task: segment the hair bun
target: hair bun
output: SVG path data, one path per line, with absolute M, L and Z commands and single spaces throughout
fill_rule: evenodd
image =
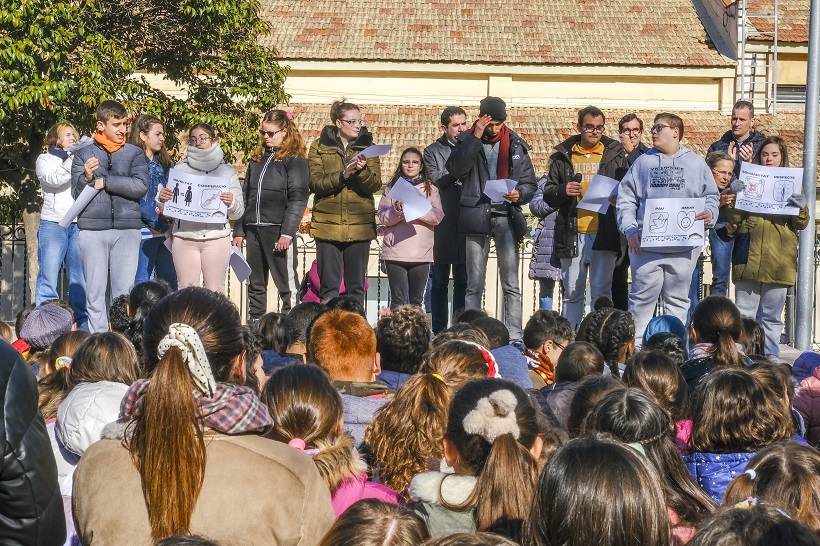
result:
M 495 439 L 504 434 L 512 434 L 516 441 L 520 435 L 520 430 L 515 412 L 518 405 L 518 401 L 513 392 L 506 389 L 493 392 L 489 396 L 479 400 L 475 409 L 469 412 L 464 419 L 463 424 L 465 432 L 480 436 L 492 444 Z

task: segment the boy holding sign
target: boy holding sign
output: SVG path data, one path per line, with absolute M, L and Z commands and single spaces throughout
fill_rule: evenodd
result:
M 663 113 L 656 116 L 652 130 L 653 148 L 636 160 L 620 184 L 616 212 L 619 230 L 627 237 L 632 275 L 632 284 L 629 296 L 629 311 L 634 315 L 636 330 L 636 350 L 638 349 L 658 298 L 662 296 L 666 313 L 676 317 L 685 323 L 690 302 L 689 289 L 692 275 L 703 241 L 703 232 L 691 238 L 670 237 L 669 246 L 654 246 L 642 249 L 642 236 L 645 230 L 654 236 L 672 228 L 672 224 L 681 230 L 692 230 L 696 221 L 702 220 L 707 227 L 713 227 L 718 212 L 719 194 L 713 175 L 703 159 L 680 144 L 684 129 L 683 120 L 675 114 Z M 690 219 L 687 209 L 673 210 L 677 199 L 689 201 L 696 198 L 704 198 L 705 206 Z M 665 202 L 671 210 L 650 214 L 651 226 L 644 225 L 644 216 L 648 207 L 654 207 Z

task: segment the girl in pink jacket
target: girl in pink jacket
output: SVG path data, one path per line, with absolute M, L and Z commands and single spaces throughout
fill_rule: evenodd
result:
M 391 308 L 408 303 L 423 306 L 424 295 L 431 264 L 433 259 L 434 226 L 440 223 L 444 216 L 438 189 L 432 184 L 420 151 L 415 148 L 408 148 L 402 152 L 400 163 L 396 170 L 379 203 L 378 212 L 379 221 L 385 226 L 382 248 L 382 258 L 386 265 L 391 297 Z M 404 204 L 401 200 L 393 198 L 389 195 L 401 178 L 410 183 L 429 203 L 431 208 L 419 218 L 410 217 L 411 211 L 404 211 Z
M 386 503 L 399 504 L 402 499 L 397 493 L 388 487 L 368 480 L 367 466 L 354 446 L 352 435 L 344 432 L 342 399 L 324 372 L 316 366 L 292 365 L 275 370 L 265 385 L 261 397 L 263 402 L 268 406 L 273 423 L 268 436 L 303 451 L 312 458 L 322 478 L 330 490 L 332 506 L 337 517 L 355 502 L 367 498 L 374 498 Z

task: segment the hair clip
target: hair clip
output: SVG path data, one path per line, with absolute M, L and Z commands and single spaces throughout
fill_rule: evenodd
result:
M 475 408 L 466 415 L 462 423 L 466 433 L 480 436 L 490 443 L 500 436 L 506 434 L 510 434 L 517 440 L 521 434 L 515 411 L 518 404 L 518 400 L 513 392 L 507 389 L 503 389 L 493 392 L 488 396 L 480 399 Z
M 443 378 L 440 374 L 436 373 L 431 373 L 430 375 L 435 378 L 439 380 L 443 383 L 445 382 Z
M 289 446 L 293 447 L 302 451 L 306 450 L 306 444 L 304 440 L 300 438 L 292 438 L 288 443 Z
M 55 361 L 55 370 L 59 370 L 63 368 L 70 368 L 73 361 L 71 357 L 67 356 L 59 356 Z
M 294 120 L 293 119 L 293 114 L 289 111 L 285 111 L 285 117 L 290 121 Z
M 751 480 L 755 480 L 756 478 L 756 471 L 752 469 L 746 469 L 744 473 L 745 474 L 749 476 Z

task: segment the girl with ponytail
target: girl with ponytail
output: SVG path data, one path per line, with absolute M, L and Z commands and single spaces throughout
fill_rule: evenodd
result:
M 742 330 L 742 321 L 740 313 L 734 303 L 728 298 L 721 296 L 710 296 L 698 303 L 691 315 L 690 336 L 695 343 L 690 352 L 690 358 L 680 366 L 690 393 L 695 389 L 705 375 L 714 369 L 721 368 L 743 368 L 752 362 L 743 353 L 742 346 L 738 343 Z
M 87 449 L 74 475 L 74 515 L 81 544 L 108 543 L 151 544 L 175 534 L 202 534 L 218 542 L 234 543 L 239 535 L 248 543 L 281 544 L 315 544 L 334 521 L 328 492 L 313 464 L 288 447 L 260 436 L 272 425 L 269 413 L 250 388 L 243 386 L 246 368 L 241 325 L 236 307 L 221 294 L 202 288 L 186 288 L 164 298 L 149 312 L 143 327 L 148 379 L 138 379 L 128 390 L 120 408 L 120 421 L 103 429 L 103 439 Z M 248 499 L 254 500 L 251 510 L 238 510 L 234 507 L 248 506 Z
M 537 413 L 524 390 L 509 381 L 496 378 L 484 378 L 467 383 L 454 396 L 450 407 L 443 442 L 444 459 L 455 473 L 427 472 L 413 477 L 408 494 L 415 503 L 414 509 L 427 523 L 431 536 L 441 536 L 460 532 L 491 531 L 520 541 L 521 528 L 530 511 L 533 496 L 540 469 L 538 462 L 543 445 L 539 432 Z
M 402 499 L 396 492 L 384 485 L 368 481 L 367 466 L 354 446 L 353 437 L 344 431 L 342 398 L 323 371 L 316 366 L 299 364 L 280 368 L 275 371 L 265 385 L 261 398 L 269 408 L 273 422 L 268 437 L 305 452 L 311 457 L 330 492 L 335 515 L 339 517 L 346 509 L 359 500 L 373 498 L 389 503 L 398 504 Z

